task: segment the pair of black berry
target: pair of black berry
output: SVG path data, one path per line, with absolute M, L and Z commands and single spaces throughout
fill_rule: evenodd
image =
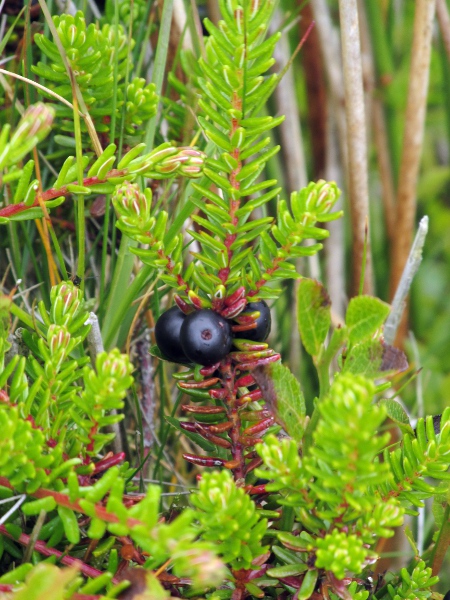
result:
M 232 324 L 217 313 L 209 309 L 196 310 L 186 316 L 176 305 L 162 314 L 155 325 L 155 335 L 158 348 L 167 359 L 179 363 L 187 363 L 191 362 L 207 366 L 213 365 L 223 359 L 231 350 L 233 339 Z M 256 328 L 243 332 L 241 336 L 252 341 L 262 341 L 266 339 L 270 331 L 271 321 L 269 306 L 263 301 L 249 303 L 246 308 L 246 312 L 260 311 L 260 315 L 256 321 Z

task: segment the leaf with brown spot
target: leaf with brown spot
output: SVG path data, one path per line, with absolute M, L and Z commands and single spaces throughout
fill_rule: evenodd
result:
M 369 377 L 385 376 L 403 371 L 407 369 L 408 365 L 406 357 L 402 350 L 389 345 L 380 340 L 368 340 L 352 347 L 347 354 L 345 360 L 342 371 L 362 375 Z
M 273 415 L 275 420 L 298 444 L 302 442 L 305 424 L 306 409 L 303 394 L 299 382 L 287 367 L 280 362 L 257 367 L 252 373 L 257 383 L 260 388 L 267 406 Z
M 311 279 L 303 278 L 299 284 L 297 300 L 297 314 L 299 331 L 303 345 L 308 353 L 313 357 L 317 356 L 320 352 L 330 327 L 331 322 L 330 299 L 326 290 L 320 282 Z

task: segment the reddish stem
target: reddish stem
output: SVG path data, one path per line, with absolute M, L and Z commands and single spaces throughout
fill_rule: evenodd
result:
M 79 501 L 71 502 L 66 494 L 63 493 L 45 489 L 39 489 L 29 495 L 38 499 L 52 496 L 57 504 L 83 514 L 86 514 L 82 507 L 80 506 Z M 113 513 L 107 511 L 103 506 L 96 504 L 94 508 L 96 517 L 105 522 L 112 523 L 120 523 L 120 519 Z M 130 528 L 143 525 L 143 523 L 137 519 L 130 517 L 126 519 L 126 526 Z M 0 477 L 0 485 L 12 489 L 14 488 L 6 477 Z
M 38 196 L 31 206 L 26 206 L 24 202 L 22 202 L 15 204 L 11 204 L 0 209 L 0 217 L 6 217 L 8 218 L 34 207 L 39 207 L 40 205 Z M 125 176 L 127 172 L 126 170 L 121 170 L 113 169 L 107 173 L 104 179 L 100 179 L 97 177 L 88 177 L 83 180 L 82 185 L 86 187 L 97 184 L 107 183 L 109 178 Z M 72 193 L 67 188 L 68 185 L 79 185 L 76 181 L 59 188 L 52 188 L 41 194 L 41 200 L 45 202 L 59 197 L 68 195 Z
M 41 540 L 37 540 L 34 545 L 34 549 L 41 554 L 45 556 L 56 556 L 61 563 L 67 566 L 76 566 L 87 577 L 95 578 L 104 574 L 100 571 L 76 558 L 66 555 L 62 552 L 53 548 L 47 546 L 45 542 Z M 30 542 L 30 536 L 22 532 L 18 538 L 17 538 L 10 534 L 4 525 L 0 525 L 0 533 L 6 537 L 15 541 L 24 546 L 28 546 Z M 120 582 L 113 577 L 112 582 L 116 584 Z

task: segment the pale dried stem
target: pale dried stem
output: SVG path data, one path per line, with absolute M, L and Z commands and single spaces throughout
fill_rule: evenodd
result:
M 395 211 L 396 207 L 395 194 L 395 189 L 392 168 L 389 153 L 389 145 L 385 118 L 382 103 L 378 98 L 373 98 L 372 112 L 374 141 L 376 150 L 382 193 L 382 197 L 387 235 L 391 246 L 395 233 Z
M 326 0 L 311 0 L 311 5 L 319 38 L 325 71 L 330 93 L 328 110 L 326 171 L 325 176 L 327 180 L 335 180 L 342 189 L 344 183 L 342 171 L 346 172 L 347 156 L 347 150 L 345 142 L 347 129 L 344 109 L 343 78 L 339 37 L 331 19 L 330 10 Z M 327 260 L 326 266 L 327 280 L 327 286 L 334 311 L 341 317 L 344 315 L 346 298 L 345 291 L 345 272 L 343 219 L 327 224 L 330 236 L 325 245 Z M 342 197 L 338 203 L 343 204 Z M 343 170 L 340 165 L 345 165 Z
M 306 186 L 308 182 L 301 125 L 296 100 L 295 84 L 293 70 L 289 69 L 281 80 L 274 93 L 277 110 L 277 114 L 285 115 L 285 121 L 280 125 L 279 130 L 283 167 L 286 179 L 286 188 L 289 193 L 299 190 Z M 277 45 L 274 55 L 278 72 L 289 62 L 290 54 L 288 39 L 285 34 Z M 298 330 L 294 328 L 290 339 L 289 362 L 295 369 L 300 363 L 301 345 Z M 319 279 L 319 258 L 315 255 L 308 258 L 308 264 L 311 277 Z M 276 11 L 272 26 L 272 32 L 279 30 L 282 21 L 280 11 Z
M 284 170 L 286 177 L 286 189 L 290 193 L 308 185 L 303 141 L 296 97 L 294 77 L 292 69 L 289 69 L 281 80 L 274 93 L 276 102 L 277 114 L 285 115 L 285 119 L 278 129 L 280 135 Z M 277 70 L 281 70 L 290 59 L 290 51 L 287 37 L 285 34 L 277 45 L 274 56 L 276 63 Z M 281 16 L 278 10 L 274 17 L 271 34 L 277 31 L 281 25 Z
M 372 126 L 373 138 L 376 151 L 380 180 L 387 235 L 391 246 L 394 233 L 395 221 L 395 188 L 390 158 L 390 153 L 384 111 L 381 100 L 375 93 L 375 69 L 372 46 L 368 26 L 365 4 L 362 0 L 358 0 L 358 6 L 361 28 L 361 41 L 364 59 L 363 68 L 366 96 L 370 98 L 370 103 L 366 99 L 367 115 L 367 124 Z
M 87 320 L 85 324 L 91 325 L 91 328 L 87 336 L 88 346 L 91 362 L 95 369 L 97 356 L 104 351 L 104 347 L 101 333 L 98 318 L 94 312 L 90 312 Z M 114 434 L 115 436 L 111 443 L 114 453 L 117 454 L 124 451 L 124 446 L 122 440 L 121 431 L 119 423 L 114 423 L 106 427 L 107 431 Z M 113 409 L 109 412 L 112 414 L 117 414 L 117 409 Z
M 435 6 L 435 0 L 417 0 L 415 6 L 415 13 L 413 39 L 408 96 L 405 118 L 405 126 L 397 196 L 397 205 L 395 233 L 392 256 L 392 267 L 390 283 L 390 292 L 392 297 L 398 285 L 407 260 L 412 240 L 416 210 L 416 190 L 424 133 L 424 126 L 426 110 L 432 37 L 432 29 Z
M 338 34 L 333 25 L 328 4 L 325 0 L 311 0 L 310 4 L 313 10 L 315 22 L 315 26 L 318 31 L 325 70 L 328 83 L 333 102 L 336 118 L 337 127 L 339 132 L 339 141 L 343 164 L 347 164 L 347 148 L 345 143 L 347 129 L 344 108 L 345 102 L 343 77 L 340 46 Z
M 352 296 L 358 293 L 363 266 L 366 220 L 369 215 L 369 201 L 366 126 L 359 27 L 357 0 L 339 0 L 345 96 L 345 105 L 347 121 L 348 175 L 348 184 L 353 242 L 352 247 Z M 367 248 L 363 292 L 367 294 L 373 293 L 373 287 L 372 264 L 369 233 L 367 241 Z
M 333 325 L 344 322 L 344 318 L 347 299 L 345 289 L 345 261 L 344 250 L 345 246 L 344 219 L 339 219 L 326 224 L 330 235 L 325 243 L 326 261 L 326 272 L 327 290 L 330 296 L 332 309 L 334 314 Z M 328 98 L 329 105 L 327 123 L 325 179 L 329 181 L 335 181 L 342 188 L 344 175 L 339 157 L 339 145 L 335 114 L 331 98 Z M 343 201 L 341 196 L 334 209 L 343 210 Z
M 450 61 L 450 17 L 447 5 L 445 0 L 436 0 L 436 11 L 440 30 L 443 41 L 448 58 Z

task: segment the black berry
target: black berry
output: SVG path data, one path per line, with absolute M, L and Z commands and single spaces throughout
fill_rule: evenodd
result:
M 260 314 L 256 321 L 256 327 L 257 328 L 242 332 L 238 335 L 246 339 L 253 341 L 264 341 L 269 335 L 271 328 L 271 317 L 270 310 L 267 304 L 263 299 L 262 301 L 248 303 L 243 314 L 250 313 L 258 311 Z
M 232 342 L 231 326 L 229 322 L 212 310 L 202 309 L 189 314 L 185 319 L 181 329 L 180 337 L 182 349 L 189 360 L 197 364 L 205 366 L 210 366 L 221 360 L 227 355 L 231 348 Z
M 180 363 L 186 363 L 188 360 L 181 346 L 180 337 L 180 330 L 187 316 L 176 306 L 174 306 L 163 313 L 159 318 L 155 326 L 155 337 L 158 348 L 165 357 L 173 362 Z

